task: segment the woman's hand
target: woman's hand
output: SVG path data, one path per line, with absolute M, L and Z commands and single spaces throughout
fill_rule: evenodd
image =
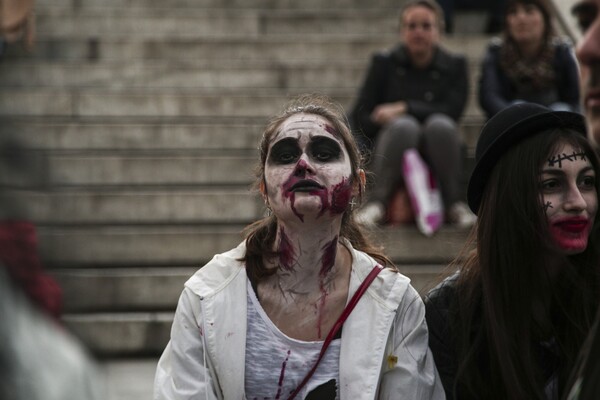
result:
M 380 125 L 385 125 L 395 118 L 402 115 L 406 112 L 406 102 L 402 101 L 397 102 L 380 104 L 376 107 L 371 114 L 371 120 L 376 123 Z

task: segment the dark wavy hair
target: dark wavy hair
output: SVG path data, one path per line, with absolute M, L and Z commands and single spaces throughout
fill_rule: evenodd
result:
M 563 393 L 569 373 L 593 321 L 600 297 L 599 216 L 596 214 L 586 250 L 580 254 L 562 257 L 564 267 L 560 269 L 558 277 L 551 279 L 547 269 L 548 255 L 552 247 L 546 215 L 540 195 L 540 168 L 544 161 L 565 142 L 584 152 L 591 163 L 598 179 L 600 175 L 598 158 L 588 141 L 578 132 L 561 129 L 539 132 L 510 149 L 496 164 L 485 187 L 476 225 L 461 258 L 454 261 L 460 272 L 456 289 L 458 298 L 451 308 L 451 328 L 457 352 L 458 368 L 454 391 L 458 399 L 545 399 L 543 375 L 535 345 L 552 337 L 557 348 L 559 393 Z M 534 314 L 533 309 L 549 303 L 546 313 Z M 600 200 L 599 184 L 596 179 L 596 193 Z
M 505 27 L 504 32 L 505 40 L 511 41 L 514 40 L 510 37 L 506 23 L 506 19 L 509 13 L 515 9 L 519 5 L 532 5 L 539 9 L 543 17 L 544 25 L 544 35 L 543 37 L 544 43 L 549 43 L 555 34 L 554 28 L 552 22 L 552 14 L 551 7 L 547 0 L 508 0 L 504 10 L 504 21 Z
M 269 146 L 272 139 L 277 133 L 282 123 L 292 116 L 301 113 L 318 115 L 328 120 L 339 134 L 349 155 L 352 170 L 351 177 L 352 184 L 359 180 L 359 171 L 362 167 L 362 159 L 342 107 L 326 96 L 315 94 L 306 94 L 291 100 L 280 114 L 272 118 L 264 131 L 259 147 L 260 156 L 258 165 L 255 170 L 256 180 L 254 187 L 258 191 L 265 178 L 265 167 Z M 275 269 L 266 268 L 263 261 L 263 257 L 270 258 L 278 257 L 279 253 L 273 249 L 277 231 L 277 218 L 274 214 L 250 224 L 245 230 L 246 254 L 241 260 L 245 262 L 248 276 L 252 282 L 258 282 L 262 279 L 274 273 Z M 354 219 L 354 210 L 350 205 L 343 214 L 340 235 L 350 241 L 353 247 L 370 255 L 382 265 L 395 268 L 390 259 L 383 253 L 382 249 L 373 245 L 363 228 Z M 361 186 L 360 197 L 364 194 Z

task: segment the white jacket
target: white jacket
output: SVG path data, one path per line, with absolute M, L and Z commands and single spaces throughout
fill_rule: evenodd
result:
M 237 248 L 216 256 L 187 281 L 176 311 L 171 333 L 171 339 L 158 363 L 154 386 L 154 400 L 244 399 L 245 353 L 247 317 L 247 278 L 244 265 L 236 260 L 245 254 L 245 244 L 241 243 Z M 429 347 L 424 305 L 418 294 L 410 284 L 408 278 L 389 269 L 384 269 L 372 283 L 343 326 L 340 352 L 339 385 L 341 399 L 446 399 Z M 347 244 L 352 253 L 353 261 L 349 291 L 350 298 L 377 262 L 364 253 L 353 249 Z

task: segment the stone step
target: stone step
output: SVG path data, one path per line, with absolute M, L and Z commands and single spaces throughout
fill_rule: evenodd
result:
M 244 119 L 229 116 L 221 119 L 209 118 L 180 119 L 172 120 L 163 117 L 143 120 L 138 118 L 134 121 L 122 118 L 114 120 L 104 118 L 98 119 L 82 119 L 57 121 L 45 118 L 28 118 L 19 119 L 3 118 L 0 122 L 0 140 L 19 140 L 27 149 L 54 152 L 83 151 L 134 151 L 138 152 L 149 151 L 172 151 L 209 152 L 227 149 L 231 151 L 242 150 L 252 151 L 256 155 L 259 141 L 266 124 L 264 117 Z
M 312 9 L 292 10 L 209 8 L 166 8 L 126 9 L 114 7 L 105 7 L 88 10 L 76 10 L 68 8 L 42 9 L 36 13 L 36 26 L 39 37 L 67 37 L 92 36 L 105 38 L 109 37 L 129 35 L 139 38 L 192 38 L 239 35 L 256 36 L 267 34 L 318 33 L 323 35 L 334 34 L 349 34 L 378 35 L 397 32 L 398 19 L 396 13 L 391 13 L 386 9 L 347 9 L 325 10 Z
M 134 37 L 107 38 L 103 37 L 86 37 L 64 38 L 38 37 L 34 51 L 28 52 L 17 46 L 9 46 L 5 53 L 8 58 L 19 58 L 39 60 L 86 60 L 90 61 L 109 60 L 151 60 L 166 59 L 183 61 L 207 58 L 218 60 L 241 60 L 250 61 L 266 59 L 279 62 L 289 62 L 289 60 L 305 61 L 350 60 L 368 60 L 373 52 L 391 47 L 398 41 L 395 34 L 381 35 L 374 37 L 357 34 L 336 35 L 304 34 L 274 34 L 257 37 L 235 37 L 179 38 L 141 39 Z M 444 40 L 444 45 L 450 50 L 464 54 L 470 59 L 480 59 L 490 38 L 486 36 L 465 36 L 455 35 Z
M 114 8 L 121 7 L 125 9 L 169 9 L 173 8 L 184 9 L 211 8 L 252 9 L 260 8 L 265 9 L 293 9 L 297 10 L 310 9 L 335 10 L 340 9 L 355 9 L 388 8 L 390 12 L 398 10 L 404 0 L 397 1 L 387 0 L 332 0 L 325 2 L 321 0 L 307 0 L 300 2 L 289 0 L 173 0 L 128 0 L 124 2 L 120 0 L 76 0 L 48 0 L 35 5 L 38 9 L 61 8 L 72 8 L 76 10 L 100 9 L 108 7 Z
M 175 225 L 74 226 L 40 226 L 39 231 L 40 251 L 45 262 L 52 267 L 61 268 L 135 267 L 188 266 L 196 266 L 205 264 L 214 254 L 223 252 L 235 247 L 242 241 L 243 225 L 215 225 L 201 224 L 196 226 L 187 224 L 179 226 Z M 419 233 L 414 225 L 388 226 L 373 230 L 372 235 L 374 242 L 382 246 L 391 259 L 398 264 L 445 264 L 455 257 L 465 241 L 468 231 L 451 226 L 445 226 L 432 237 L 428 238 Z
M 114 154 L 125 152 L 143 155 L 174 152 L 187 152 L 197 154 L 210 154 L 214 151 L 226 151 L 237 154 L 242 150 L 247 157 L 257 157 L 257 147 L 266 123 L 266 117 L 239 119 L 232 117 L 223 117 L 219 119 L 211 117 L 177 118 L 166 121 L 170 118 L 146 119 L 137 117 L 132 120 L 125 118 L 108 119 L 104 118 L 80 118 L 76 121 L 66 120 L 62 122 L 33 117 L 14 119 L 5 117 L 0 120 L 0 140 L 19 140 L 27 149 L 61 154 L 66 153 L 73 157 L 69 152 L 81 152 L 87 155 L 93 155 L 98 152 L 110 152 Z M 466 117 L 461 120 L 461 135 L 470 150 L 474 147 L 484 121 L 482 117 Z
M 94 355 L 103 357 L 141 355 L 157 355 L 161 354 L 169 340 L 173 316 L 173 312 L 130 312 L 128 313 L 95 313 L 67 314 L 62 318 L 65 325 Z
M 176 306 L 184 284 L 195 272 L 201 265 L 191 267 L 148 268 L 60 269 L 50 271 L 52 275 L 57 280 L 63 291 L 64 309 L 66 313 L 136 311 L 173 311 Z M 400 272 L 409 277 L 413 286 L 423 294 L 437 282 L 446 265 L 426 265 L 403 264 L 398 266 Z
M 192 185 L 235 185 L 241 187 L 247 187 L 255 180 L 253 171 L 258 159 L 258 151 L 253 149 L 246 155 L 227 154 L 222 156 L 214 155 L 194 155 L 193 150 L 180 154 L 173 152 L 167 155 L 107 155 L 81 154 L 52 156 L 47 159 L 48 177 L 47 183 L 53 187 L 82 185 L 89 186 L 107 185 L 112 186 L 152 185 L 169 186 Z M 0 183 L 10 181 L 13 175 L 5 176 L 0 170 Z
M 304 92 L 298 89 L 285 91 L 271 90 L 226 93 L 222 90 L 209 93 L 184 92 L 180 90 L 168 90 L 121 89 L 109 90 L 101 89 L 61 90 L 37 88 L 23 89 L 12 88 L 4 90 L 5 94 L 0 100 L 0 116 L 11 117 L 33 117 L 37 116 L 60 117 L 153 117 L 157 116 L 170 117 L 225 117 L 229 116 L 267 118 L 277 112 L 293 97 Z M 350 110 L 357 98 L 354 90 L 334 89 L 323 92 L 342 105 L 345 110 Z M 469 101 L 464 112 L 464 118 L 483 118 L 483 114 L 476 101 Z
M 18 201 L 20 211 L 36 224 L 47 225 L 138 224 L 244 224 L 259 218 L 264 212 L 263 202 L 253 192 L 235 189 L 204 189 L 170 190 L 163 189 L 134 191 L 130 189 L 121 191 L 95 190 L 74 190 L 45 193 L 28 192 L 24 194 L 19 191 L 15 193 L 6 191 L 0 197 L 0 204 L 9 204 Z
M 219 65 L 202 65 L 202 63 L 179 63 L 175 61 L 164 61 L 116 63 L 44 62 L 8 62 L 0 65 L 0 85 L 6 87 L 21 87 L 92 88 L 96 87 L 109 88 L 151 88 L 210 89 L 214 88 L 239 89 L 280 89 L 293 88 L 311 90 L 322 88 L 347 88 L 356 89 L 362 80 L 367 63 L 322 63 L 289 65 L 277 62 L 254 65 L 233 65 L 226 60 Z
M 224 252 L 238 245 L 242 239 L 242 225 L 193 225 L 186 224 L 179 226 L 142 225 L 138 226 L 82 226 L 62 227 L 40 226 L 38 230 L 40 253 L 46 265 L 64 268 L 99 267 L 111 267 L 149 266 L 160 267 L 176 265 L 183 266 L 195 266 L 204 264 L 216 253 Z
M 349 63 L 342 62 L 314 63 L 300 63 L 260 62 L 253 64 L 238 65 L 225 61 L 218 65 L 203 65 L 203 63 L 185 63 L 158 60 L 160 61 L 119 63 L 115 62 L 88 63 L 76 62 L 39 62 L 23 61 L 7 62 L 0 65 L 0 85 L 7 88 L 16 87 L 32 88 L 37 87 L 50 88 L 93 88 L 116 89 L 126 88 L 167 89 L 177 88 L 186 91 L 190 90 L 235 89 L 241 90 L 254 89 L 260 90 L 267 89 L 299 89 L 305 91 L 317 91 L 327 89 L 352 89 L 357 94 L 366 74 L 368 61 Z M 480 64 L 478 60 L 471 60 L 469 73 L 471 93 L 475 96 L 480 72 Z
M 63 291 L 64 310 L 68 313 L 84 312 L 129 311 L 151 311 L 174 310 L 184 283 L 201 265 L 193 267 L 177 267 L 149 268 L 59 269 L 50 271 L 51 275 L 56 279 Z

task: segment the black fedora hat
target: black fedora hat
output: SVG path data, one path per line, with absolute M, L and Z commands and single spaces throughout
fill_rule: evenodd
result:
M 475 159 L 476 163 L 468 184 L 467 198 L 470 209 L 477 214 L 487 179 L 495 165 L 505 152 L 524 139 L 548 129 L 557 128 L 576 130 L 586 137 L 586 127 L 583 115 L 577 113 L 565 111 L 553 111 L 546 107 L 531 103 L 519 103 L 506 108 L 496 114 L 484 125 L 477 143 Z

